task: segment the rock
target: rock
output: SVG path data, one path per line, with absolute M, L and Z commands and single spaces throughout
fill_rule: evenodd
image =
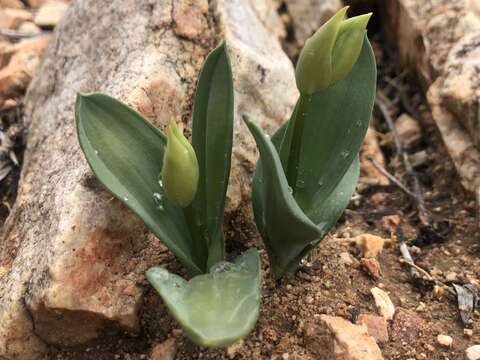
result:
M 385 317 L 371 314 L 360 314 L 356 322 L 358 324 L 365 325 L 369 334 L 374 337 L 377 343 L 384 343 L 388 342 L 389 338 L 387 324 Z
M 473 331 L 474 330 L 470 329 L 465 328 L 464 331 L 464 335 L 467 337 L 471 338 L 473 335 Z
M 177 349 L 177 345 L 175 339 L 170 338 L 153 346 L 149 356 L 149 360 L 174 360 L 176 353 Z
M 447 347 L 451 347 L 453 342 L 453 338 L 447 335 L 441 334 L 440 333 L 437 337 L 437 342 L 441 345 Z
M 14 9 L 9 8 L 0 10 L 0 28 L 5 29 L 15 29 L 23 22 L 32 20 L 32 15 L 29 11 L 22 9 Z
M 428 102 L 432 110 L 433 118 L 440 132 L 465 188 L 475 193 L 479 188 L 480 158 L 480 124 L 478 120 L 478 104 L 480 96 L 480 80 L 477 69 L 480 64 L 480 20 L 478 12 L 478 4 L 475 0 L 452 2 L 446 2 L 442 0 L 434 0 L 427 2 L 420 2 L 413 0 L 394 0 L 381 3 L 387 28 L 386 33 L 392 37 L 393 43 L 398 44 L 400 57 L 404 65 L 414 68 L 428 90 Z M 480 202 L 480 190 L 477 195 Z
M 50 0 L 26 0 L 26 2 L 29 6 L 34 8 L 38 8 Z
M 24 7 L 23 3 L 19 0 L 0 0 L 0 9 L 4 9 L 8 8 L 13 9 L 23 9 Z
M 23 41 L 10 47 L 7 52 L 8 55 L 12 54 L 9 60 L 8 65 L 1 69 L 0 70 L 0 100 L 3 100 L 16 92 L 24 90 L 30 82 L 40 62 L 40 57 L 49 40 L 49 36 L 43 36 Z
M 65 12 L 69 5 L 60 0 L 50 0 L 41 5 L 35 16 L 34 21 L 36 25 L 42 28 L 51 28 L 56 26 L 63 16 Z
M 381 277 L 381 270 L 379 262 L 374 258 L 361 258 L 360 263 L 362 267 L 374 280 L 378 281 Z
M 468 360 L 480 360 L 480 345 L 473 345 L 466 349 L 466 356 Z
M 385 239 L 381 238 L 381 237 L 370 234 L 363 234 L 356 236 L 353 240 L 357 245 L 360 249 L 365 258 L 371 257 L 375 258 L 382 252 L 385 243 Z
M 450 156 L 461 179 L 462 184 L 464 188 L 474 193 L 480 189 L 480 152 L 474 147 L 473 142 L 469 140 L 469 134 L 461 124 L 455 120 L 454 116 L 443 107 L 441 103 L 441 99 L 439 94 L 441 83 L 434 83 L 430 88 L 427 94 L 428 99 L 432 110 L 432 114 Z
M 201 34 L 205 32 L 208 27 L 207 21 L 208 5 L 208 1 L 206 0 L 195 1 L 189 0 L 180 0 L 173 3 L 173 14 L 172 15 L 175 25 L 175 31 L 179 36 L 191 39 L 198 38 Z
M 41 30 L 38 26 L 33 23 L 34 22 L 26 21 L 28 22 L 23 22 L 18 28 L 19 31 L 29 33 L 39 33 Z
M 417 121 L 409 115 L 403 112 L 397 119 L 395 123 L 395 128 L 400 138 L 403 147 L 407 149 L 413 146 L 418 144 L 422 137 L 421 129 Z
M 382 226 L 383 229 L 389 232 L 390 233 L 388 234 L 395 235 L 398 227 L 401 221 L 401 219 L 399 215 L 385 215 L 387 216 L 383 216 L 381 220 Z
M 370 159 L 372 159 L 381 166 L 385 168 L 385 161 L 383 153 L 379 145 L 376 133 L 372 126 L 370 126 L 367 132 L 364 140 L 361 146 L 360 151 L 361 173 L 359 181 L 361 184 L 381 186 L 388 186 L 390 183 L 389 179 L 377 169 Z
M 244 343 L 243 339 L 240 339 L 233 344 L 227 347 L 226 351 L 226 355 L 227 355 L 229 359 L 234 359 L 237 354 L 243 346 L 244 344 Z
M 413 343 L 417 341 L 419 334 L 422 329 L 424 325 L 423 319 L 413 312 L 402 308 L 398 308 L 396 312 L 392 323 L 391 332 L 391 339 L 395 341 L 402 342 Z
M 79 147 L 74 126 L 74 100 L 77 91 L 102 91 L 118 98 L 137 109 L 156 126 L 163 129 L 173 115 L 188 124 L 197 76 L 205 57 L 211 49 L 223 40 L 227 40 L 234 75 L 235 97 L 235 134 L 230 183 L 227 198 L 227 211 L 244 211 L 250 194 L 249 183 L 257 157 L 254 141 L 239 114 L 248 109 L 254 119 L 270 133 L 280 125 L 291 111 L 297 98 L 293 67 L 277 40 L 255 14 L 249 2 L 235 0 L 210 2 L 207 17 L 208 30 L 193 41 L 177 35 L 172 17 L 173 2 L 164 0 L 116 0 L 105 2 L 84 0 L 73 3 L 64 20 L 56 28 L 53 40 L 44 55 L 43 64 L 30 86 L 25 102 L 29 135 L 17 200 L 0 234 L 0 264 L 7 270 L 0 283 L 0 359 L 38 359 L 45 350 L 47 343 L 60 347 L 77 345 L 102 336 L 106 330 L 136 332 L 139 326 L 139 311 L 143 295 L 144 273 L 147 268 L 172 259 L 158 239 L 148 233 L 142 222 L 103 188 L 92 174 Z
M 355 325 L 348 321 L 340 317 L 320 315 L 320 323 L 313 323 L 306 324 L 305 333 L 305 340 L 306 348 L 315 355 L 315 359 L 360 360 L 366 359 L 373 360 L 383 359 L 381 352 L 374 338 L 368 334 L 366 325 Z
M 343 6 L 341 0 L 309 0 L 305 1 L 301 0 L 285 0 L 286 8 L 292 19 L 295 33 L 295 37 L 300 47 L 304 45 L 305 40 L 309 37 L 324 23 Z
M 375 303 L 380 314 L 387 320 L 392 320 L 395 313 L 395 308 L 388 294 L 384 291 L 377 287 L 371 288 L 371 292 L 374 298 Z

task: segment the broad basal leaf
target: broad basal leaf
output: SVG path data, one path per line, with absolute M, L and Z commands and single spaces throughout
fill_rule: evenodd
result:
M 236 259 L 234 263 L 222 261 L 213 266 L 208 274 L 199 275 L 187 282 L 182 278 L 160 267 L 151 268 L 147 272 L 147 278 L 160 295 L 174 318 L 179 322 L 189 338 L 199 345 L 207 347 L 222 347 L 230 345 L 238 339 L 245 336 L 253 329 L 259 314 L 260 296 L 260 261 L 258 253 L 255 249 L 250 249 Z
M 97 93 L 78 95 L 75 110 L 78 136 L 81 147 L 91 168 L 99 180 L 105 185 L 107 189 L 142 219 L 151 231 L 161 239 L 165 244 L 179 259 L 191 274 L 202 273 L 201 261 L 192 250 L 193 244 L 182 211 L 172 205 L 162 196 L 158 178 L 162 165 L 165 143 L 165 136 L 134 110 L 107 95 Z
M 197 241 L 203 242 L 208 250 L 208 260 L 205 266 L 206 270 L 213 264 L 224 259 L 224 241 L 222 229 L 225 199 L 230 170 L 233 130 L 233 86 L 231 70 L 225 43 L 224 43 L 210 53 L 206 60 L 200 75 L 196 91 L 193 116 L 193 127 L 192 144 L 196 153 L 200 170 L 198 189 L 194 201 L 186 211 L 188 219 L 192 219 L 189 225 L 192 230 L 192 234 Z

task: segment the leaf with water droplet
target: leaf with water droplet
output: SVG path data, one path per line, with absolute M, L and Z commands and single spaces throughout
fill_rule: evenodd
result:
M 198 345 L 209 347 L 222 347 L 227 346 L 249 333 L 255 324 L 259 313 L 260 299 L 260 259 L 256 249 L 249 249 L 232 263 L 223 261 L 213 266 L 210 273 L 196 276 L 188 282 L 160 267 L 151 268 L 147 272 L 147 278 L 152 285 L 159 293 L 170 312 L 180 324 L 188 336 Z

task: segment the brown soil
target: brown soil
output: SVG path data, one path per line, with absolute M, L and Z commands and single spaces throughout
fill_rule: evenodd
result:
M 412 280 L 409 269 L 400 262 L 399 238 L 419 248 L 413 255 L 417 265 L 433 274 L 448 285 L 445 275 L 454 272 L 457 276 L 456 283 L 480 282 L 480 242 L 476 225 L 474 197 L 464 191 L 414 79 L 408 76 L 399 76 L 394 53 L 387 51 L 380 38 L 374 36 L 379 63 L 379 86 L 395 103 L 394 116 L 406 111 L 420 123 L 423 133 L 422 142 L 409 152 L 427 151 L 427 160 L 416 170 L 424 191 L 428 209 L 432 211 L 436 237 L 428 236 L 421 232 L 416 208 L 411 199 L 395 186 L 383 187 L 366 187 L 352 203 L 335 229 L 305 261 L 297 272 L 277 283 L 270 277 L 266 253 L 262 250 L 264 276 L 261 314 L 255 330 L 238 346 L 225 350 L 202 350 L 191 343 L 168 314 L 157 295 L 146 283 L 142 319 L 142 331 L 138 334 L 115 333 L 100 342 L 69 350 L 61 350 L 51 347 L 46 359 L 146 359 L 152 346 L 169 338 L 176 339 L 178 359 L 314 359 L 316 349 L 311 348 L 305 332 L 306 324 L 321 314 L 337 315 L 353 321 L 362 313 L 377 313 L 370 289 L 376 285 L 389 293 L 395 306 L 410 310 L 423 319 L 420 335 L 413 341 L 406 342 L 400 337 L 396 337 L 390 323 L 390 341 L 380 346 L 385 359 L 464 359 L 464 350 L 469 346 L 480 343 L 479 310 L 473 313 L 473 322 L 467 326 L 461 322 L 456 297 L 448 293 L 441 297 L 434 296 L 430 283 Z M 346 239 L 362 233 L 375 234 L 393 240 L 378 258 L 383 276 L 375 282 L 360 266 L 358 249 Z M 229 252 L 232 257 L 250 246 L 263 247 L 256 231 L 252 226 L 252 216 L 247 204 L 242 209 L 228 217 L 227 228 Z M 391 142 L 382 147 L 391 173 L 407 184 L 404 167 L 395 155 L 395 148 Z M 399 215 L 402 222 L 398 230 L 391 234 L 392 229 L 384 226 L 381 218 L 388 215 Z M 389 90 L 387 78 L 398 78 L 405 90 L 405 97 L 396 99 L 395 91 Z M 436 340 L 437 334 L 447 334 L 454 339 L 452 347 L 448 349 L 439 345 Z M 380 114 L 376 114 L 376 130 L 386 134 L 387 128 Z M 353 264 L 345 264 L 338 254 L 348 252 L 353 259 Z M 473 329 L 473 337 L 469 338 L 464 333 L 465 327 Z M 170 254 L 171 268 L 179 270 L 179 266 Z M 0 225 L 4 215 L 0 211 Z M 5 188 L 2 183 L 2 197 Z

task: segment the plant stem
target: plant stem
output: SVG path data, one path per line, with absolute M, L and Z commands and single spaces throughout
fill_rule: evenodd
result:
M 303 135 L 306 115 L 310 107 L 312 95 L 301 94 L 295 110 L 295 115 L 292 120 L 294 121 L 293 128 L 293 132 L 290 149 L 290 154 L 288 160 L 286 172 L 287 180 L 293 191 L 293 194 L 295 194 L 298 176 L 298 172 L 299 166 Z

